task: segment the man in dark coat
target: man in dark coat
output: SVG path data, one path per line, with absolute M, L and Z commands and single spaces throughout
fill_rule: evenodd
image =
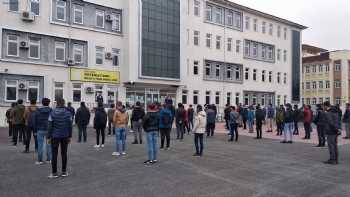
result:
M 85 102 L 81 102 L 80 106 L 76 112 L 75 121 L 78 127 L 79 132 L 78 135 L 78 142 L 79 144 L 82 140 L 82 135 L 83 137 L 83 141 L 86 142 L 87 140 L 87 127 L 90 121 L 90 112 L 88 108 L 86 107 Z

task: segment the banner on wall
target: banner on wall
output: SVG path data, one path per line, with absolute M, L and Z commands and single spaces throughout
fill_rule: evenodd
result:
M 120 82 L 120 75 L 119 71 L 110 71 L 91 69 L 71 68 L 70 69 L 70 80 L 73 81 L 89 82 L 100 83 L 119 84 Z

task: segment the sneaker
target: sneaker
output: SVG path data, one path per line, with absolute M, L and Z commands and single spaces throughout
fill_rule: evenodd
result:
M 67 177 L 68 175 L 68 173 L 66 172 L 62 172 L 61 177 Z
M 146 160 L 145 162 L 144 160 L 144 164 L 150 164 L 154 163 L 150 160 Z
M 170 150 L 170 147 L 166 147 L 165 149 L 166 151 Z
M 195 157 L 199 157 L 200 155 L 196 153 L 192 155 Z
M 126 152 L 122 152 L 122 155 L 126 155 Z
M 47 164 L 51 164 L 51 160 L 47 160 L 46 162 Z
M 103 144 L 99 147 L 104 148 L 104 144 Z
M 100 145 L 94 145 L 94 148 L 100 148 Z
M 45 163 L 41 161 L 37 161 L 36 160 L 35 165 L 43 165 Z
M 54 179 L 60 177 L 56 174 L 58 173 L 53 173 L 55 174 L 51 174 L 47 177 L 50 179 Z
M 113 151 L 112 156 L 120 156 L 120 153 L 118 152 L 114 152 Z
M 152 162 L 153 164 L 159 162 L 156 160 L 152 160 Z

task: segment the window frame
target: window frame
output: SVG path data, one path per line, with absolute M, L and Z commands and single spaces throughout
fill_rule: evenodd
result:
M 11 12 L 19 12 L 19 0 L 8 0 L 8 11 Z M 11 10 L 11 3 L 12 5 L 11 1 L 16 1 L 17 3 L 17 10 Z
M 84 62 L 84 45 L 80 44 L 75 44 L 77 43 L 73 44 L 73 58 L 75 62 L 75 63 L 79 64 L 83 64 Z M 81 60 L 80 62 L 76 60 L 76 56 L 78 51 L 81 52 Z
M 247 16 L 245 18 L 245 28 L 246 30 L 250 30 L 250 18 L 251 17 Z
M 29 6 L 30 4 L 30 10 L 33 15 L 34 13 L 34 16 L 40 16 L 40 0 L 30 0 Z M 38 4 L 38 9 L 39 13 L 37 13 L 33 12 L 32 7 L 33 2 L 35 5 L 35 3 Z
M 221 36 L 216 36 L 216 46 L 215 46 L 217 50 L 221 50 Z
M 73 7 L 73 23 L 78 24 L 82 24 L 80 25 L 84 24 L 84 6 L 76 4 L 74 4 Z M 81 12 L 81 22 L 77 22 L 76 19 L 76 12 Z M 79 9 L 78 8 L 78 7 L 82 9 L 81 10 Z
M 194 0 L 194 16 L 195 16 L 199 17 L 200 15 L 200 0 Z
M 72 83 L 72 101 L 76 103 L 81 102 L 82 100 L 82 95 L 83 97 L 82 93 L 83 95 L 82 86 L 84 84 L 80 83 Z M 75 100 L 75 99 L 74 95 L 75 91 L 79 91 L 80 93 L 80 99 L 79 101 Z M 75 85 L 79 85 L 81 87 L 79 88 L 75 87 Z
M 65 62 L 66 60 L 66 43 L 61 41 L 55 41 L 55 61 L 58 62 Z M 57 59 L 57 49 L 63 49 L 63 60 L 61 60 Z M 63 44 L 63 46 L 58 46 L 59 44 Z
M 196 30 L 194 30 L 193 33 L 193 42 L 194 46 L 200 46 L 200 32 Z
M 58 101 L 56 99 L 56 90 L 62 90 L 62 98 L 64 98 L 64 82 L 54 82 L 54 93 L 53 91 L 54 95 L 54 101 Z M 56 86 L 60 84 L 61 84 L 62 84 L 62 87 Z
M 35 60 L 41 59 L 41 41 L 42 40 L 38 39 L 29 38 L 28 45 L 29 45 L 28 52 L 28 58 L 31 59 L 37 59 Z M 31 48 L 32 44 L 33 46 L 37 46 L 38 48 L 38 57 L 31 57 Z M 39 43 L 34 43 L 37 42 Z
M 212 34 L 208 34 L 207 32 L 206 37 L 206 47 L 211 48 L 212 42 Z
M 95 14 L 95 27 L 103 29 L 105 28 L 105 12 L 104 10 L 96 9 Z M 102 26 L 98 26 L 98 17 L 102 17 Z
M 232 51 L 232 38 L 228 38 L 227 41 L 227 51 L 230 52 Z
M 236 53 L 240 53 L 241 44 L 241 40 L 236 40 Z
M 198 74 L 199 76 L 199 61 L 194 61 L 193 64 L 193 75 L 197 76 Z
M 121 20 L 122 16 L 121 13 L 112 13 L 111 15 L 113 20 L 112 23 L 112 31 L 120 32 L 122 28 L 121 26 L 122 20 L 121 22 L 122 18 Z M 116 27 L 115 29 L 113 23 L 116 23 Z
M 62 21 L 66 21 L 67 19 L 67 2 L 63 0 L 56 0 L 56 20 Z M 64 19 L 60 19 L 58 16 L 58 9 L 60 8 L 64 10 Z M 64 5 L 59 5 L 59 2 L 64 3 Z
M 18 99 L 18 80 L 16 80 L 6 79 L 5 82 L 5 89 L 4 98 L 5 102 L 16 102 Z M 8 87 L 12 88 L 16 88 L 16 96 L 15 100 L 9 100 L 7 99 L 8 93 L 7 87 L 8 89 Z M 9 85 L 8 82 L 11 81 L 16 82 L 16 85 Z
M 103 65 L 104 61 L 105 48 L 104 47 L 96 46 L 95 49 L 95 64 L 98 65 Z M 97 63 L 98 57 L 99 56 L 101 56 L 101 64 Z
M 7 46 L 6 56 L 11 57 L 19 57 L 19 36 L 17 35 L 12 34 L 8 34 L 7 37 L 6 46 L 7 44 L 6 48 Z M 9 54 L 9 43 L 15 43 L 17 47 L 16 46 L 16 51 L 17 55 L 13 55 Z M 16 37 L 16 41 L 10 39 L 11 36 L 15 36 Z
M 32 81 L 28 81 L 28 85 L 27 96 L 26 95 L 27 102 L 30 102 L 31 99 L 29 97 L 29 93 L 30 89 L 36 89 L 37 91 L 37 100 L 35 101 L 39 102 L 40 90 L 40 82 L 36 80 L 37 81 L 33 80 L 30 80 Z M 30 85 L 30 82 L 34 82 L 38 83 L 34 86 L 35 85 Z

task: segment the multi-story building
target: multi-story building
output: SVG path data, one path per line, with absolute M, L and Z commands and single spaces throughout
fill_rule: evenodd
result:
M 350 51 L 344 50 L 340 50 L 338 51 L 331 51 L 323 52 L 318 55 L 305 57 L 303 58 L 302 77 L 302 103 L 309 105 L 315 105 L 321 103 L 325 101 L 329 101 L 333 104 L 338 104 L 342 107 L 345 107 L 345 104 L 349 102 L 350 98 L 349 84 L 350 80 L 350 69 L 349 65 L 350 55 Z
M 260 104 L 264 106 L 270 103 L 276 105 L 292 102 L 299 102 L 300 96 L 299 82 L 301 63 L 301 36 L 304 26 L 225 0 L 213 0 L 209 1 L 199 0 L 190 0 L 182 5 L 182 20 L 185 33 L 182 41 L 183 59 L 184 64 L 181 68 L 182 94 L 182 103 L 205 104 L 214 103 L 222 108 L 226 103 L 235 104 L 253 105 Z
M 302 44 L 302 57 L 306 57 L 320 55 L 320 54 L 328 51 L 328 50 L 314 46 L 305 44 Z

